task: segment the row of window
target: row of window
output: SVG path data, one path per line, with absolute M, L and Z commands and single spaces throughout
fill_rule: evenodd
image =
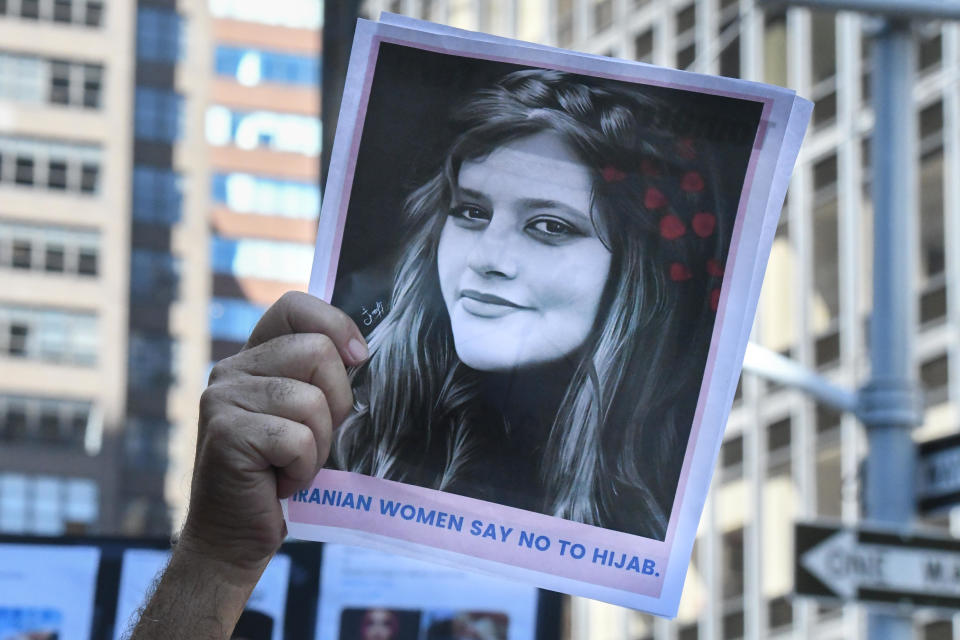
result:
M 40 309 L 15 306 L 0 306 L 0 356 L 31 359 L 47 362 L 88 366 L 93 366 L 97 362 L 99 341 L 97 316 L 93 314 L 73 311 Z
M 0 221 L 0 267 L 24 270 L 31 270 L 92 276 L 97 275 L 99 266 L 99 233 L 62 227 L 37 225 Z
M 149 62 L 174 63 L 184 58 L 184 51 L 185 41 L 182 36 L 183 20 L 175 10 L 157 7 L 139 6 L 137 13 L 137 19 L 136 50 L 138 59 Z
M 167 421 L 161 419 L 140 417 L 130 417 L 127 422 L 124 432 L 124 462 L 129 468 L 142 469 L 164 470 L 167 464 L 168 454 L 168 445 L 171 426 Z
M 205 130 L 207 140 L 210 144 L 219 146 L 232 145 L 242 149 L 253 149 L 262 148 L 280 151 L 299 153 L 313 157 L 319 156 L 321 137 L 321 123 L 319 118 L 314 117 L 265 111 L 244 112 L 232 110 L 223 106 L 212 106 L 207 109 Z
M 246 48 L 221 45 L 215 49 L 215 72 L 219 75 L 232 77 L 245 86 L 253 86 L 268 83 L 309 86 L 316 86 L 319 82 L 319 61 L 317 57 Z
M 170 143 L 181 138 L 183 134 L 183 119 L 184 101 L 182 96 L 171 90 L 139 86 L 135 89 L 135 134 L 138 139 Z
M 242 299 L 220 298 L 212 298 L 209 309 L 209 327 L 211 339 L 244 343 L 264 312 L 266 308 Z
M 0 136 L 0 184 L 5 183 L 53 190 L 96 194 L 99 188 L 101 152 L 100 146 L 5 136 Z
M 83 448 L 92 407 L 92 402 L 56 398 L 10 395 L 0 394 L 0 442 L 13 443 L 33 442 L 44 445 L 64 446 L 78 449 Z
M 90 27 L 99 27 L 103 24 L 104 2 L 97 0 L 0 0 L 0 15 L 17 16 L 24 19 L 42 21 L 51 21 L 57 23 L 83 25 Z
M 61 535 L 65 533 L 81 533 L 95 526 L 99 515 L 99 490 L 96 483 L 89 479 L 48 476 L 31 476 L 14 473 L 1 473 L 0 478 L 0 532 L 11 534 Z
M 319 215 L 320 203 L 320 191 L 318 186 L 312 183 L 275 179 L 240 173 L 213 174 L 211 200 L 237 212 L 280 216 L 301 219 L 314 219 Z
M 311 268 L 313 256 L 313 245 L 257 239 L 239 238 L 225 238 L 214 235 L 211 239 L 211 262 L 214 273 L 230 275 L 241 278 L 255 278 L 294 283 L 300 283 L 306 280 Z
M 209 7 L 211 15 L 218 18 L 232 19 L 294 28 L 317 29 L 323 25 L 323 0 L 274 0 L 267 2 L 260 0 L 209 0 Z
M 0 98 L 32 104 L 51 104 L 76 106 L 95 109 L 101 106 L 103 78 L 103 65 L 0 52 Z
M 137 301 L 153 300 L 158 301 L 168 301 L 177 298 L 181 267 L 180 260 L 167 251 L 160 251 L 134 247 L 131 253 L 130 287 L 132 300 Z
M 181 217 L 183 196 L 182 191 L 182 177 L 172 170 L 143 166 L 135 166 L 133 173 L 133 218 L 138 221 L 171 225 L 179 221 Z
M 160 391 L 173 384 L 176 378 L 178 344 L 168 334 L 155 332 L 133 331 L 129 335 L 128 372 L 128 384 L 132 390 Z

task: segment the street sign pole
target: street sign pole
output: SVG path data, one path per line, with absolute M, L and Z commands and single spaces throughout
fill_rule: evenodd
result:
M 869 448 L 866 466 L 865 511 L 868 522 L 905 527 L 914 519 L 915 453 L 910 431 L 918 422 L 917 393 L 912 381 L 910 309 L 914 306 L 911 220 L 913 213 L 914 122 L 912 116 L 913 43 L 909 25 L 906 21 L 886 18 L 874 38 L 873 71 L 871 75 L 875 121 L 872 145 L 872 193 L 874 209 L 873 308 L 870 323 L 871 374 L 869 382 L 860 394 L 861 404 L 859 414 L 867 429 Z M 868 613 L 867 636 L 872 639 L 906 640 L 912 637 L 912 621 L 909 615 L 874 611 Z

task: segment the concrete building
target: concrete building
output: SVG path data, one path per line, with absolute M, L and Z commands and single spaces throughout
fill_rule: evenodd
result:
M 319 84 L 321 0 L 147 0 L 106 4 L 92 0 L 0 0 L 0 467 L 0 532 L 54 534 L 66 532 L 166 534 L 180 522 L 188 495 L 199 397 L 212 361 L 237 351 L 262 310 L 289 288 L 305 289 L 319 207 Z
M 867 337 L 872 268 L 869 145 L 873 117 L 869 103 L 870 38 L 868 21 L 856 15 L 813 12 L 808 10 L 764 11 L 755 0 L 575 0 L 423 2 L 367 2 L 370 16 L 387 10 L 582 51 L 650 62 L 660 65 L 762 81 L 794 88 L 817 105 L 793 178 L 765 280 L 753 340 L 793 358 L 851 389 L 862 383 L 870 370 Z M 796 392 L 744 375 L 733 408 L 677 621 L 668 622 L 580 599 L 572 601 L 571 636 L 594 640 L 648 638 L 677 640 L 787 637 L 846 638 L 865 637 L 864 611 L 857 606 L 838 607 L 792 598 L 792 530 L 794 521 L 821 517 L 859 521 L 860 465 L 867 449 L 863 428 L 854 418 L 834 413 Z M 912 242 L 916 251 L 913 314 L 915 370 L 925 396 L 924 423 L 913 436 L 919 442 L 960 430 L 960 195 L 960 24 L 930 24 L 916 27 L 916 82 L 914 87 L 918 180 Z M 950 618 L 926 613 L 915 617 L 919 638 L 956 638 Z M 947 528 L 947 515 L 926 519 L 922 524 Z
M 130 220 L 126 214 L 130 197 L 132 113 L 131 88 L 134 7 L 129 3 L 59 0 L 6 0 L 0 3 L 0 416 L 0 531 L 57 534 L 67 531 L 97 531 L 117 523 L 120 517 L 116 468 L 125 409 L 127 342 L 115 338 L 126 334 Z

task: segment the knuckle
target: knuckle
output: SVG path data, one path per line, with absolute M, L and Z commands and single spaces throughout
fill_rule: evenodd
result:
M 281 403 L 285 402 L 293 392 L 293 385 L 291 380 L 275 377 L 266 379 L 266 383 L 265 393 L 270 400 Z
M 339 355 L 336 346 L 333 341 L 329 336 L 322 334 L 311 334 L 310 338 L 311 344 L 310 348 L 312 352 L 317 359 L 324 360 L 335 357 L 339 359 Z
M 229 357 L 216 363 L 212 368 L 208 380 L 208 384 L 212 385 L 228 376 L 229 365 L 228 363 Z

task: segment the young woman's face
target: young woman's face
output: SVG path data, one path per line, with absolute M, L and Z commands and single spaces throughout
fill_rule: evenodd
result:
M 611 254 L 598 237 L 590 218 L 592 175 L 556 133 L 542 132 L 506 144 L 480 160 L 463 162 L 458 177 L 459 189 L 443 227 L 438 248 L 438 273 L 442 295 L 449 314 L 457 354 L 466 365 L 482 371 L 501 371 L 553 362 L 570 355 L 584 343 L 594 323 L 610 268 Z

